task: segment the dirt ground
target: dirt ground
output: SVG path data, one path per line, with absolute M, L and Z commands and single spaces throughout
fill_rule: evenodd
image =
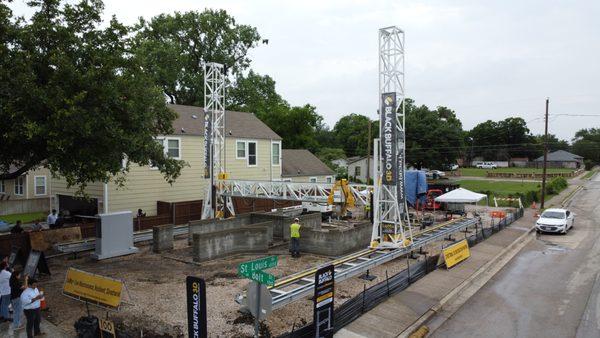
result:
M 266 255 L 240 255 L 198 264 L 192 264 L 191 251 L 185 238 L 175 240 L 175 250 L 163 255 L 151 253 L 149 245 L 140 246 L 140 253 L 96 262 L 86 255 L 76 259 L 60 257 L 50 259 L 48 263 L 53 276 L 41 279 L 41 286 L 45 291 L 49 310 L 45 314 L 46 318 L 68 332 L 75 334 L 73 323 L 80 317 L 86 314 L 85 304 L 62 295 L 62 286 L 67 268 L 73 267 L 86 271 L 123 280 L 128 292 L 122 297 L 126 301 L 119 312 L 110 312 L 110 318 L 130 329 L 129 333 L 135 336 L 172 337 L 184 337 L 186 329 L 186 319 L 185 276 L 190 275 L 204 278 L 207 284 L 208 318 L 208 328 L 210 337 L 251 337 L 253 333 L 253 322 L 250 316 L 242 314 L 239 306 L 234 299 L 237 294 L 244 292 L 248 281 L 237 276 L 237 265 Z M 312 321 L 312 302 L 307 298 L 273 311 L 265 323 L 271 335 L 277 335 L 291 331 L 293 326 L 298 327 Z M 336 305 L 340 305 L 347 299 L 359 294 L 364 288 L 385 280 L 386 272 L 391 276 L 406 268 L 407 258 L 400 258 L 372 269 L 370 273 L 378 278 L 370 282 L 355 277 L 336 284 Z M 268 255 L 279 255 L 279 266 L 268 271 L 279 278 L 314 267 L 332 259 L 331 258 L 306 254 L 297 259 L 291 258 L 286 247 L 278 247 L 271 250 Z M 425 248 L 430 254 L 439 253 L 444 240 Z M 90 305 L 90 312 L 99 317 L 106 317 L 106 311 Z M 455 237 L 461 239 L 458 233 Z

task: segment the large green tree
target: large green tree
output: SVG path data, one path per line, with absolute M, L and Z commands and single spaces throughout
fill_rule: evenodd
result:
M 228 109 L 254 113 L 274 131 L 283 138 L 283 147 L 288 149 L 299 148 L 307 149 L 314 153 L 321 147 L 317 140 L 317 132 L 323 125 L 321 116 L 316 112 L 316 108 L 308 104 L 301 106 L 292 106 L 277 93 L 274 80 L 268 75 L 261 75 L 251 71 L 247 75 L 239 74 L 228 92 Z
M 236 23 L 238 22 L 224 10 L 215 10 L 207 9 L 202 12 L 193 11 L 184 13 L 176 12 L 172 14 L 161 14 L 148 21 L 141 19 L 136 28 L 135 45 L 134 52 L 142 61 L 145 69 L 161 87 L 172 103 L 204 106 L 203 98 L 204 78 L 203 63 L 208 62 L 216 62 L 224 64 L 229 74 L 236 75 L 249 66 L 250 60 L 247 54 L 249 49 L 255 46 L 261 38 L 255 27 Z
M 525 121 L 521 118 L 516 118 L 512 117 L 499 121 L 493 121 L 489 120 L 481 123 L 474 127 L 468 134 L 467 147 L 472 147 L 473 156 L 481 156 L 487 160 L 508 160 L 512 157 L 525 157 L 534 158 L 539 152 L 539 146 L 529 130 Z
M 127 36 L 131 32 L 114 18 L 102 28 L 101 15 L 104 6 L 101 1 L 95 0 L 61 4 L 59 0 L 29 1 L 35 12 L 30 20 L 15 18 L 5 2 L 0 2 L 0 136 L 0 179 L 11 179 L 39 166 L 46 166 L 55 174 L 65 177 L 69 184 L 83 187 L 90 181 L 106 181 L 115 176 L 122 177 L 122 160 L 124 155 L 133 163 L 146 165 L 151 161 L 162 171 L 169 182 L 179 175 L 183 163 L 166 157 L 161 146 L 154 141 L 156 134 L 170 134 L 175 114 L 166 107 L 164 97 L 153 81 L 143 70 L 137 58 L 131 55 Z
M 369 138 L 369 123 L 371 123 L 371 132 L 372 138 L 376 138 L 379 132 L 377 123 L 373 124 L 368 117 L 363 115 L 353 113 L 342 117 L 338 120 L 333 129 L 333 133 L 335 136 L 336 143 L 343 149 L 348 157 L 357 156 L 364 156 L 367 154 Z
M 573 153 L 582 156 L 586 162 L 586 166 L 599 165 L 600 163 L 600 128 L 591 128 L 587 129 L 582 129 L 578 131 L 573 139 L 572 148 Z
M 454 163 L 463 153 L 464 139 L 461 121 L 456 116 L 455 112 L 445 107 L 439 107 L 435 110 L 430 110 L 427 106 L 423 105 L 417 107 L 412 99 L 406 99 L 405 103 L 406 129 L 406 163 L 417 168 L 427 167 L 431 169 L 436 168 L 442 168 L 446 165 Z

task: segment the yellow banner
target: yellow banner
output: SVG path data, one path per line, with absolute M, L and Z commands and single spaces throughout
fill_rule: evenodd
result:
M 89 273 L 72 268 L 68 269 L 63 287 L 63 292 L 65 295 L 77 298 L 83 301 L 87 301 L 94 304 L 111 308 L 118 309 L 121 301 L 121 295 L 123 287 L 123 283 L 117 280 Z
M 470 257 L 470 252 L 467 240 L 465 239 L 444 249 L 443 250 L 443 255 L 445 263 L 447 268 L 449 268 Z

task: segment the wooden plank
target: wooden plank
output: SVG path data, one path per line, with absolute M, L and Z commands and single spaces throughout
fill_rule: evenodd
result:
M 69 227 L 65 228 L 55 229 L 49 230 L 29 232 L 31 248 L 34 250 L 43 251 L 50 249 L 54 244 L 58 243 L 74 241 L 82 239 L 82 235 L 80 227 Z

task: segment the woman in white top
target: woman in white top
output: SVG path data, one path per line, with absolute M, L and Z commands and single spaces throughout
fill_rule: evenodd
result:
M 27 287 L 21 295 L 21 301 L 27 321 L 26 327 L 27 337 L 32 338 L 35 336 L 41 336 L 46 335 L 40 329 L 41 314 L 40 307 L 40 300 L 44 297 L 42 292 L 41 294 L 37 288 L 37 281 L 33 278 L 29 278 L 26 275 L 26 283 Z

